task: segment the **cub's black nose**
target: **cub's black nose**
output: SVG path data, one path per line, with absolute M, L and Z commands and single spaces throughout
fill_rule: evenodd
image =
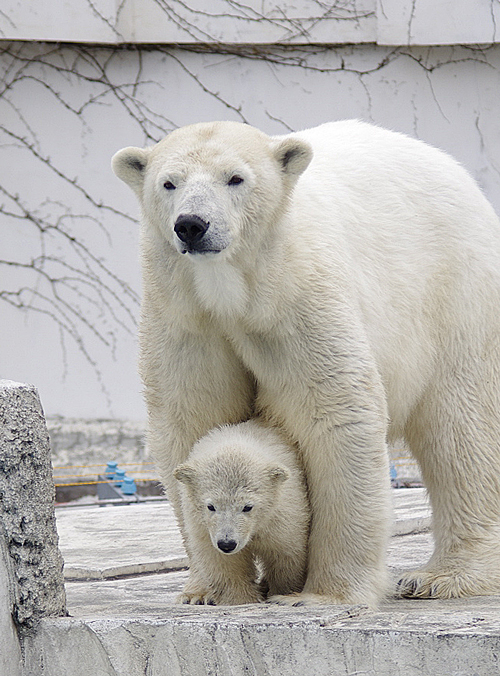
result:
M 175 223 L 174 230 L 179 239 L 184 243 L 188 245 L 194 245 L 200 241 L 208 229 L 209 224 L 199 217 L 195 215 L 191 215 L 181 214 L 177 219 Z
M 217 545 L 219 549 L 225 553 L 229 553 L 233 551 L 235 549 L 237 545 L 236 541 L 232 540 L 218 540 Z

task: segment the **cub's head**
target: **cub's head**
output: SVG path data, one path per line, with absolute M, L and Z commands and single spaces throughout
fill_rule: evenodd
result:
M 266 234 L 266 226 L 272 226 L 282 211 L 297 179 L 312 159 L 312 151 L 307 142 L 292 136 L 270 137 L 248 125 L 232 122 L 215 122 L 191 125 L 174 131 L 155 146 L 145 149 L 129 147 L 117 152 L 111 161 L 114 173 L 134 190 L 140 201 L 145 222 L 179 254 L 186 254 L 190 257 L 229 255 L 232 250 L 244 245 L 244 232 L 251 230 L 252 240 Z
M 221 448 L 217 454 L 206 457 L 197 457 L 177 467 L 173 476 L 185 485 L 189 509 L 193 510 L 197 520 L 204 525 L 210 536 L 213 546 L 222 553 L 229 555 L 241 551 L 259 531 L 263 524 L 272 519 L 273 506 L 282 483 L 288 479 L 289 474 L 286 468 L 278 464 L 262 462 L 254 459 L 247 449 Z

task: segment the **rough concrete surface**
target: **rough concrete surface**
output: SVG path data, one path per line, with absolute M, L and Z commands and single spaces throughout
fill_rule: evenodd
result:
M 22 665 L 20 644 L 12 616 L 12 611 L 14 603 L 14 574 L 12 568 L 12 564 L 7 550 L 5 537 L 0 524 L 0 674 L 3 676 L 22 676 Z
M 58 548 L 58 541 L 54 511 L 54 488 L 51 470 L 49 440 L 43 412 L 36 388 L 32 386 L 1 380 L 0 385 L 0 516 L 9 555 L 12 561 L 15 581 L 14 590 L 15 598 L 13 615 L 18 626 L 29 629 L 43 616 L 65 614 L 65 595 L 62 573 L 62 558 Z
M 165 502 L 116 506 L 57 509 L 57 527 L 65 562 L 64 571 L 65 579 L 97 580 L 118 576 L 165 571 L 186 566 L 187 560 L 179 530 L 176 523 L 171 505 Z M 147 523 L 152 527 L 144 527 Z

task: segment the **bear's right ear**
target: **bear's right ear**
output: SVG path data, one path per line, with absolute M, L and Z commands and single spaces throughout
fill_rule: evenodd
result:
M 191 466 L 187 464 L 181 464 L 175 469 L 173 474 L 175 479 L 187 485 L 190 485 L 194 484 L 196 476 L 196 470 Z
M 137 195 L 140 196 L 142 189 L 147 164 L 150 151 L 148 149 L 144 149 L 133 147 L 128 147 L 119 151 L 113 156 L 111 164 L 113 172 L 119 178 L 132 188 Z
M 303 173 L 310 163 L 313 156 L 313 152 L 312 148 L 308 142 L 297 137 L 289 136 L 284 138 L 274 137 L 272 151 L 282 170 L 286 175 L 296 178 Z

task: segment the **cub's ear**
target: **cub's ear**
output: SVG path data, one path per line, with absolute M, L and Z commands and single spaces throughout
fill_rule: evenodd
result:
M 275 138 L 274 141 L 273 153 L 281 167 L 283 172 L 289 176 L 297 178 L 307 167 L 311 161 L 313 156 L 312 148 L 309 143 L 301 139 L 292 136 L 282 139 Z
M 280 466 L 271 466 L 268 470 L 268 474 L 270 478 L 273 483 L 281 483 L 285 481 L 289 478 L 289 474 L 288 470 L 284 467 Z
M 175 469 L 173 474 L 175 479 L 187 485 L 191 485 L 194 484 L 196 477 L 196 470 L 191 466 L 187 464 L 181 464 Z
M 119 178 L 127 184 L 140 196 L 144 180 L 145 172 L 150 152 L 148 149 L 144 149 L 133 147 L 128 147 L 119 151 L 113 156 L 111 164 L 113 172 Z

